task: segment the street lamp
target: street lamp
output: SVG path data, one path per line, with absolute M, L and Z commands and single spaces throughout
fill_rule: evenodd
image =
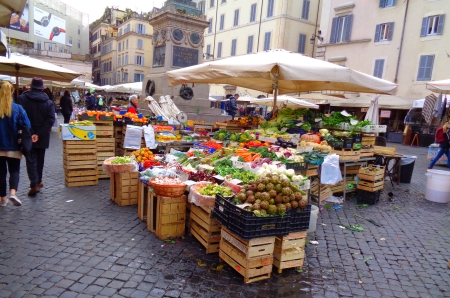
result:
M 321 37 L 321 32 L 319 29 L 318 34 L 319 35 L 313 34 L 310 40 L 310 44 L 314 44 L 315 42 L 316 37 L 319 41 L 323 42 L 323 37 Z

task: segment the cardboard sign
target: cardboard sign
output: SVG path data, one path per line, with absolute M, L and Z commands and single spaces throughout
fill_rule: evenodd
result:
M 391 116 L 391 111 L 389 110 L 381 110 L 380 113 L 380 118 L 390 118 Z

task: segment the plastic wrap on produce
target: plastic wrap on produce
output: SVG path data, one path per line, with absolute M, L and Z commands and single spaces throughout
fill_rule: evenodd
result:
M 117 157 L 112 157 L 107 159 L 103 162 L 102 167 L 103 171 L 109 173 L 114 173 L 131 172 L 135 172 L 139 170 L 139 164 L 134 161 L 129 162 L 131 163 L 121 164 L 111 164 L 111 160 L 112 161 Z
M 215 203 L 215 196 L 205 196 L 200 194 L 199 191 L 205 186 L 209 184 L 211 184 L 211 182 L 202 182 L 204 181 L 196 183 L 196 184 L 191 186 L 190 191 L 188 198 L 188 201 L 198 206 L 207 207 L 214 207 Z
M 322 165 L 321 172 L 321 184 L 332 185 L 336 184 L 341 181 L 342 181 L 342 175 L 339 164 L 339 155 L 335 154 L 331 154 L 333 155 L 329 155 L 325 156 L 324 161 Z
M 176 172 L 162 168 L 154 168 L 152 169 L 148 169 L 144 171 L 140 172 L 140 181 L 145 183 L 148 184 L 148 183 L 152 178 L 157 177 L 168 177 L 179 178 L 179 176 Z

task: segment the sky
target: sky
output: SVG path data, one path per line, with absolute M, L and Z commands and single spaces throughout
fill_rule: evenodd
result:
M 125 8 L 129 8 L 134 11 L 141 12 L 146 12 L 151 11 L 153 7 L 160 8 L 164 2 L 164 0 L 59 0 L 70 6 L 84 13 L 89 14 L 89 24 L 101 17 L 103 14 L 105 7 L 118 6 L 118 9 L 125 10 Z

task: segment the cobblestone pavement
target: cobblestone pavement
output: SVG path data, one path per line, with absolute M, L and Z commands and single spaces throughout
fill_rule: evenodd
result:
M 248 285 L 243 283 L 243 278 L 226 264 L 221 271 L 214 270 L 220 264 L 217 254 L 205 255 L 203 247 L 189 235 L 173 244 L 162 242 L 146 229 L 146 224 L 138 219 L 136 206 L 118 207 L 109 200 L 109 180 L 101 180 L 98 186 L 66 189 L 63 182 L 64 176 L 61 163 L 61 141 L 52 133 L 51 147 L 47 152 L 45 174 L 45 187 L 35 199 L 26 196 L 28 182 L 23 162 L 19 194 L 24 206 L 18 208 L 11 205 L 0 209 L 0 297 L 234 297 L 437 297 L 450 297 L 450 279 L 446 261 L 450 259 L 450 242 L 449 207 L 425 201 L 423 195 L 425 186 L 426 150 L 399 146 L 399 152 L 418 155 L 412 184 L 389 187 L 384 192 L 393 191 L 395 200 L 391 203 L 384 193 L 378 205 L 356 209 L 352 200 L 348 200 L 340 211 L 322 209 L 315 235 L 310 235 L 311 241 L 315 236 L 320 245 L 307 245 L 307 260 L 302 272 L 286 269 L 281 275 L 274 271 L 271 279 Z M 364 227 L 364 231 L 355 233 L 341 229 L 337 224 L 344 225 L 358 223 Z M 356 213 L 379 222 L 383 226 L 379 227 L 355 217 Z

